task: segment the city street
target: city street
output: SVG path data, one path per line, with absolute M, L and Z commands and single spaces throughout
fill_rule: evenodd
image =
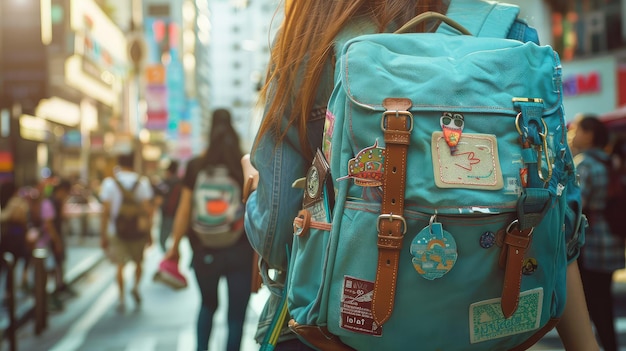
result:
M 108 261 L 102 260 L 73 284 L 73 288 L 80 294 L 65 301 L 65 309 L 61 312 L 50 312 L 48 320 L 48 327 L 41 335 L 35 335 L 34 323 L 30 320 L 20 328 L 17 334 L 17 351 L 187 351 L 195 349 L 195 324 L 199 298 L 193 274 L 185 264 L 181 264 L 181 269 L 188 279 L 189 287 L 177 291 L 151 279 L 163 254 L 159 248 L 153 245 L 146 253 L 144 276 L 141 284 L 142 304 L 138 309 L 128 294 L 124 313 L 117 310 L 118 294 L 114 279 L 116 270 Z M 259 293 L 251 294 L 241 351 L 259 350 L 253 339 L 257 320 L 268 292 L 263 288 Z M 620 335 L 620 350 L 626 351 L 626 270 L 615 275 L 616 283 L 615 287 L 617 320 L 616 325 Z M 224 350 L 226 334 L 225 311 L 222 304 L 215 317 L 214 330 L 208 349 L 214 351 Z M 560 351 L 564 350 L 554 330 L 529 350 L 534 351 Z M 82 245 L 81 249 L 94 255 L 99 252 L 97 238 L 88 238 Z M 191 253 L 186 240 L 181 247 L 181 262 L 189 262 Z M 126 281 L 130 282 L 134 271 L 130 263 L 125 270 Z M 226 303 L 226 284 L 220 284 L 220 299 Z M 8 345 L 6 341 L 0 346 L 0 351 L 9 351 Z
M 39 336 L 34 335 L 34 324 L 30 322 L 20 328 L 18 335 L 18 351 L 72 351 L 76 350 L 105 351 L 123 350 L 150 351 L 195 350 L 195 323 L 197 315 L 199 296 L 192 273 L 185 267 L 181 265 L 181 269 L 188 279 L 189 286 L 182 290 L 174 290 L 160 283 L 154 282 L 152 278 L 162 254 L 158 247 L 152 246 L 147 252 L 145 263 L 144 277 L 141 284 L 142 304 L 140 308 L 136 308 L 129 293 L 126 302 L 126 310 L 122 312 L 117 311 L 118 293 L 114 279 L 115 273 L 114 266 L 105 261 L 101 262 L 73 286 L 80 296 L 66 300 L 66 309 L 62 312 L 54 312 L 49 315 L 48 328 Z M 267 293 L 263 290 L 251 297 L 245 329 L 245 339 L 242 343 L 242 350 L 258 350 L 253 339 L 257 318 Z M 210 350 L 223 350 L 225 346 L 226 327 L 224 310 L 221 306 L 217 313 L 210 345 Z M 181 262 L 188 262 L 190 252 L 187 245 L 181 245 Z M 132 264 L 128 264 L 125 272 L 126 280 L 130 283 L 134 270 Z M 225 296 L 225 284 L 222 284 L 220 295 Z M 1 351 L 9 350 L 5 342 Z

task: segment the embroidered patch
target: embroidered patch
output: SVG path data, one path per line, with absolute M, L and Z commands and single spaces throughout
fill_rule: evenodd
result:
M 353 158 L 349 160 L 348 167 L 348 175 L 337 179 L 337 181 L 350 178 L 354 180 L 355 185 L 366 187 L 374 187 L 381 186 L 384 172 L 384 161 L 385 149 L 378 147 L 378 140 L 376 140 L 374 145 L 363 149 Z
M 464 133 L 462 138 L 456 146 L 456 151 L 452 155 L 442 132 L 433 132 L 431 143 L 435 184 L 441 188 L 463 188 L 493 190 L 502 189 L 504 185 L 498 153 L 496 136 L 487 134 L 472 134 Z
M 326 114 L 324 129 L 322 149 L 323 153 L 326 158 L 326 160 L 330 160 L 331 150 L 331 142 L 334 129 L 335 118 L 334 114 L 327 109 Z
M 374 282 L 367 281 L 348 276 L 344 276 L 344 280 L 340 311 L 341 317 L 340 327 L 349 331 L 376 336 L 382 336 L 382 327 L 375 322 L 371 311 L 374 285 Z
M 496 298 L 471 304 L 469 310 L 469 327 L 470 341 L 472 344 L 518 334 L 534 330 L 540 327 L 543 299 L 543 288 L 535 288 L 521 293 L 517 310 L 510 318 L 506 319 L 503 314 L 501 308 L 501 298 Z

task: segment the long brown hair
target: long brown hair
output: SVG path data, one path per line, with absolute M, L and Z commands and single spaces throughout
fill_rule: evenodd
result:
M 263 120 L 257 136 L 271 133 L 281 140 L 285 137 L 288 126 L 296 125 L 298 132 L 301 148 L 306 158 L 311 158 L 306 129 L 307 118 L 312 110 L 323 67 L 327 60 L 332 57 L 335 37 L 349 21 L 357 16 L 369 16 L 379 32 L 383 32 L 393 24 L 403 24 L 416 15 L 426 11 L 444 12 L 449 1 L 441 0 L 292 0 L 285 8 L 285 18 L 277 34 L 271 54 L 267 78 L 260 95 L 261 101 L 269 99 Z M 289 113 L 287 126 L 283 124 L 283 113 Z M 290 110 L 285 110 L 288 105 Z

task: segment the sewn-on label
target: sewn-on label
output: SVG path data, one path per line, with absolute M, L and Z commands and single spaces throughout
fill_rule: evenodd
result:
M 341 317 L 340 327 L 347 330 L 359 333 L 375 336 L 382 336 L 382 327 L 375 322 L 371 311 L 374 285 L 374 282 L 363 280 L 348 276 L 344 276 L 344 280 L 340 311 Z
M 486 341 L 531 331 L 539 328 L 543 301 L 543 288 L 535 288 L 521 293 L 517 310 L 510 318 L 506 319 L 502 313 L 500 297 L 471 304 L 469 310 L 469 327 L 470 341 L 472 344 Z
M 442 132 L 437 131 L 432 134 L 431 145 L 435 184 L 441 188 L 462 188 L 496 190 L 502 189 L 504 185 L 498 154 L 496 135 L 463 133 L 454 153 L 452 153 L 444 137 Z

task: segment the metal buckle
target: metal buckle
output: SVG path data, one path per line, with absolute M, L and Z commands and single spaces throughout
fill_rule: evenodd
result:
M 519 224 L 519 220 L 517 219 L 514 220 L 514 221 L 509 224 L 509 225 L 506 229 L 506 233 L 509 234 L 513 231 L 512 230 L 513 226 L 517 226 Z M 528 231 L 527 235 L 529 238 L 532 234 L 534 230 L 534 227 L 531 227 Z M 523 231 L 518 228 L 516 228 L 517 231 L 521 233 L 523 233 Z
M 382 118 L 381 119 L 381 129 L 384 133 L 387 130 L 386 125 L 386 117 L 390 115 L 393 115 L 397 117 L 400 115 L 405 115 L 409 118 L 407 120 L 409 123 L 408 130 L 406 131 L 411 132 L 413 129 L 413 115 L 408 111 L 385 111 Z
M 380 225 L 381 219 L 387 219 L 391 222 L 395 220 L 400 220 L 402 223 L 402 235 L 405 235 L 407 231 L 407 224 L 405 219 L 403 216 L 391 214 L 382 214 L 378 216 L 377 221 L 377 228 L 380 233 Z

